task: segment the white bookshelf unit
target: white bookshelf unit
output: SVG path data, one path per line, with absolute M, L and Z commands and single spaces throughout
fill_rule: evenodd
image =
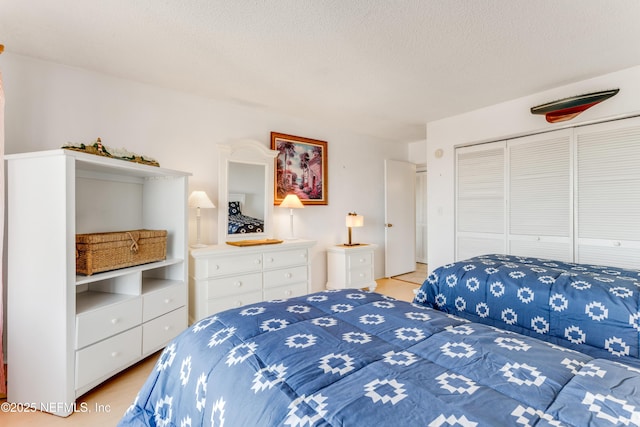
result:
M 32 406 L 64 417 L 73 412 L 75 399 L 115 374 L 161 348 L 187 326 L 188 310 L 187 194 L 189 173 L 62 149 L 30 153 L 7 155 L 8 281 L 7 325 L 8 401 Z M 167 260 L 85 276 L 75 273 L 75 234 L 130 230 L 143 228 L 167 230 Z

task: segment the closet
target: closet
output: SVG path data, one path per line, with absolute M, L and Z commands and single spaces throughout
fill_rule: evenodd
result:
M 487 253 L 503 253 L 586 263 L 593 263 L 637 268 L 640 256 L 640 117 L 554 131 L 523 137 L 456 149 L 456 260 Z

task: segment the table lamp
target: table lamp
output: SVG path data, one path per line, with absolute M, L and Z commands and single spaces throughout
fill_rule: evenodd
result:
M 200 208 L 206 209 L 215 208 L 215 206 L 204 191 L 193 191 L 190 195 L 188 199 L 188 206 L 191 208 L 196 208 L 197 234 L 197 239 L 196 243 L 191 245 L 192 248 L 202 248 L 207 246 L 201 242 L 200 223 L 201 217 Z
M 290 235 L 289 240 L 295 240 L 294 234 L 293 223 L 293 209 L 304 208 L 304 207 L 297 195 L 293 194 L 288 194 L 283 200 L 279 206 L 283 208 L 290 208 Z
M 354 212 L 349 212 L 346 217 L 346 225 L 348 229 L 348 243 L 345 244 L 345 246 L 356 246 L 360 243 L 352 243 L 352 227 L 362 227 L 364 223 L 364 219 L 362 215 L 359 215 Z

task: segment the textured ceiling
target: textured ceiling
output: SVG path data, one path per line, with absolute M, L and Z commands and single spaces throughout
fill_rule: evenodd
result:
M 400 141 L 424 140 L 426 122 L 640 64 L 640 0 L 195 0 L 0 0 L 0 42 L 10 52 L 110 74 L 115 76 L 303 117 L 373 136 Z

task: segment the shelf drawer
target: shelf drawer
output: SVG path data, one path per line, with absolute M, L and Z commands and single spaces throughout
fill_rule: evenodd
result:
M 285 267 L 307 264 L 308 253 L 307 249 L 297 249 L 293 250 L 268 252 L 263 254 L 263 259 L 264 269 L 280 268 Z
M 373 253 L 371 252 L 352 253 L 347 255 L 347 268 L 351 270 L 351 269 L 355 269 L 363 267 L 369 267 L 373 265 Z
M 146 355 L 162 347 L 187 327 L 187 319 L 186 306 L 180 308 L 143 324 L 142 347 L 142 354 Z
M 127 300 L 107 305 L 103 307 L 81 313 L 76 315 L 76 349 L 80 349 L 93 343 L 138 325 L 142 322 L 142 301 L 138 296 Z
M 301 282 L 307 282 L 307 266 L 301 266 L 299 267 L 294 267 L 264 272 L 264 285 L 265 289 L 283 285 Z
M 300 296 L 307 294 L 307 283 L 306 282 L 302 283 L 299 283 L 271 288 L 265 290 L 264 294 L 265 300 L 270 301 L 268 300 L 285 299 Z
M 186 294 L 184 284 L 175 285 L 156 290 L 143 295 L 143 322 L 150 320 L 181 307 L 186 305 Z
M 126 366 L 140 357 L 141 353 L 142 326 L 134 328 L 81 350 L 76 351 L 76 375 L 75 388 L 79 389 L 108 376 Z
M 209 280 L 207 284 L 207 289 L 208 299 L 224 297 L 256 291 L 260 291 L 262 286 L 262 277 L 261 273 L 254 273 L 252 274 L 248 274 L 225 278 L 215 279 Z
M 210 299 L 207 303 L 207 315 L 209 315 L 232 308 L 237 308 L 245 305 L 259 302 L 263 300 L 261 291 L 235 295 L 230 297 Z
M 373 281 L 372 270 L 370 266 L 368 267 L 360 268 L 356 268 L 348 271 L 348 275 L 347 282 L 348 285 L 356 286 L 360 284 L 367 284 Z
M 250 254 L 209 258 L 200 260 L 196 260 L 195 271 L 195 278 L 200 279 L 211 277 L 217 277 L 227 275 L 257 271 L 261 271 L 262 267 L 262 256 L 259 252 L 254 254 Z

